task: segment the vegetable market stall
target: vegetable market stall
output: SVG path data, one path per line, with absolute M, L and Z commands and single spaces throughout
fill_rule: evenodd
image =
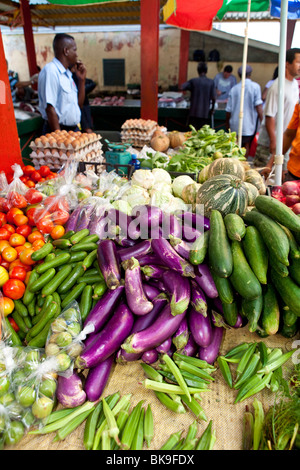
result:
M 61 430 L 56 436 L 43 433 L 44 419 L 52 415 L 55 396 L 66 412 L 81 404 L 85 410 L 78 418 L 87 418 L 97 399 L 112 396 L 118 392 L 122 398 L 129 397 L 131 405 L 151 405 L 154 422 L 154 434 L 149 449 L 158 450 L 174 430 L 188 431 L 197 418 L 197 432 L 201 434 L 211 423 L 216 442 L 212 436 L 214 449 L 245 449 L 244 424 L 254 399 L 261 401 L 265 411 L 273 404 L 282 383 L 281 373 L 285 376 L 298 363 L 297 354 L 299 335 L 299 217 L 281 201 L 265 195 L 266 189 L 258 172 L 248 169 L 241 159 L 225 154 L 214 159 L 201 170 L 197 181 L 187 181 L 196 190 L 189 191 L 190 207 L 183 199 L 187 182 L 183 175 L 173 178 L 165 169 L 135 170 L 130 181 L 111 172 L 77 174 L 77 162 L 70 158 L 62 173 L 28 191 L 16 167 L 14 180 L 3 191 L 2 233 L 4 237 L 1 243 L 2 293 L 8 298 L 5 325 L 10 326 L 8 338 L 24 342 L 27 348 L 46 350 L 36 371 L 26 360 L 32 351 L 24 350 L 26 359 L 21 368 L 28 386 L 14 381 L 13 393 L 2 390 L 1 399 L 4 407 L 14 404 L 23 417 L 23 406 L 30 407 L 38 428 L 25 434 L 15 445 L 16 449 L 85 448 L 85 424 L 76 420 L 77 426 L 70 435 Z M 74 133 L 59 133 L 34 141 L 41 151 L 57 144 L 80 151 L 79 137 L 88 146 L 88 136 Z M 30 380 L 45 380 L 46 366 L 57 373 L 48 377 L 47 387 L 42 397 Z M 164 236 L 140 236 L 149 225 Z M 13 277 L 14 267 L 23 268 L 25 283 Z M 152 381 L 146 365 L 161 378 Z M 20 246 L 19 227 L 27 225 L 24 235 Z M 101 436 L 101 446 L 108 446 L 107 433 Z M 191 369 L 190 359 L 202 364 Z M 229 358 L 236 345 L 241 352 Z M 88 377 L 81 383 L 78 370 Z M 201 204 L 205 214 L 197 212 L 197 204 Z M 92 379 L 105 371 L 101 381 Z M 8 434 L 6 444 L 16 440 Z M 202 233 L 196 222 L 202 219 Z M 149 315 L 152 311 L 159 315 L 154 319 Z M 14 415 L 10 422 L 20 424 Z M 12 259 L 22 264 L 11 266 Z M 189 400 L 189 394 L 194 394 L 195 401 Z M 70 383 L 77 384 L 72 393 Z M 91 443 L 98 449 L 97 439 Z

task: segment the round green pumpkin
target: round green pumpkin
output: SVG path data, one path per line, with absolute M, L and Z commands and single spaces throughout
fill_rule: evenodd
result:
M 216 175 L 229 174 L 234 175 L 244 181 L 245 173 L 245 167 L 243 163 L 236 158 L 223 157 L 225 158 L 216 159 L 207 166 L 203 168 L 203 169 L 199 174 L 198 181 L 200 184 Z
M 203 183 L 199 189 L 197 195 L 197 204 L 196 211 L 202 213 L 209 218 L 211 210 L 216 209 L 224 216 L 229 213 L 235 213 L 239 215 L 245 214 L 248 204 L 248 191 L 246 186 L 240 178 L 230 174 L 221 174 L 213 177 Z

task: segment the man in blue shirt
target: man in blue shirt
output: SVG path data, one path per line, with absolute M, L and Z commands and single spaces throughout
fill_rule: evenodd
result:
M 215 99 L 214 81 L 206 76 L 207 72 L 207 64 L 203 62 L 199 62 L 197 69 L 199 76 L 186 82 L 181 86 L 181 90 L 191 92 L 189 116 L 189 124 L 193 125 L 198 131 L 202 126 L 211 124 L 211 117 L 214 111 Z
M 44 121 L 43 134 L 61 129 L 70 130 L 78 130 L 78 126 L 81 118 L 81 109 L 85 95 L 85 88 L 86 68 L 78 59 L 76 42 L 72 36 L 62 33 L 60 33 L 55 36 L 53 41 L 54 59 L 43 68 L 40 73 L 38 83 L 39 108 Z M 72 73 L 70 69 L 75 66 L 75 72 L 78 78 L 78 89 L 72 77 Z
M 237 84 L 236 76 L 232 75 L 232 71 L 233 69 L 231 65 L 226 65 L 223 70 L 223 71 L 219 73 L 215 76 L 214 80 L 216 91 L 217 101 L 224 101 L 228 100 L 229 92 L 233 86 Z
M 245 156 L 247 159 L 252 141 L 256 134 L 259 122 L 261 122 L 263 117 L 263 102 L 261 96 L 261 89 L 259 84 L 251 80 L 252 67 L 248 64 L 246 67 L 246 73 L 244 93 L 243 118 L 242 131 L 242 147 L 246 148 L 246 152 Z M 226 128 L 238 134 L 240 113 L 241 87 L 241 82 L 240 82 L 230 90 L 228 101 L 226 107 Z M 241 78 L 242 74 L 242 66 L 238 70 L 239 77 Z

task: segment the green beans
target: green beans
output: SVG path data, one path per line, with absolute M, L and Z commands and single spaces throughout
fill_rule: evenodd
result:
M 166 354 L 162 355 L 162 360 L 166 363 L 170 370 L 173 375 L 175 376 L 176 380 L 184 394 L 187 395 L 189 401 L 191 401 L 191 397 L 188 386 L 187 385 L 180 371 L 180 370 L 171 358 Z
M 233 385 L 233 381 L 231 371 L 229 366 L 226 360 L 221 356 L 220 355 L 217 359 L 218 365 L 219 363 L 220 370 L 226 382 L 229 386 L 231 389 Z
M 153 415 L 152 410 L 150 405 L 148 404 L 145 414 L 144 427 L 144 436 L 146 443 L 146 444 L 149 449 L 152 440 L 154 436 L 154 430 Z
M 170 394 L 158 391 L 155 390 L 154 392 L 159 401 L 167 408 L 172 411 L 179 414 L 183 414 L 187 412 L 186 411 L 181 401 L 176 401 L 170 397 Z
M 144 400 L 140 400 L 135 406 L 129 416 L 124 428 L 121 439 L 121 445 L 122 449 L 126 450 L 130 449 L 132 442 L 134 437 L 135 431 L 139 422 L 142 405 L 144 402 Z
M 264 420 L 264 412 L 263 407 L 261 402 L 255 398 L 253 402 L 254 411 L 254 415 L 253 436 L 253 450 L 258 450 L 259 448 L 262 436 L 262 431 Z
M 141 365 L 143 369 L 145 374 L 148 378 L 159 382 L 163 382 L 163 378 L 161 374 L 155 369 L 151 366 L 147 364 L 142 362 Z
M 144 438 L 144 428 L 145 412 L 144 408 L 142 408 L 140 414 L 139 420 L 138 423 L 132 442 L 130 449 L 133 450 L 142 450 L 143 446 Z
M 84 437 L 83 442 L 84 446 L 87 450 L 91 450 L 93 445 L 96 429 L 97 421 L 98 423 L 99 416 L 103 408 L 103 405 L 101 400 L 96 406 L 90 415 L 88 416 L 84 431 Z
M 190 400 L 184 394 L 181 398 L 182 400 L 185 404 L 196 417 L 198 420 L 202 420 L 207 421 L 207 418 L 205 413 L 204 410 L 196 399 L 192 396 Z

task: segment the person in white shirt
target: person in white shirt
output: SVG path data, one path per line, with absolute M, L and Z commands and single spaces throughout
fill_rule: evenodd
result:
M 252 68 L 250 65 L 246 65 L 246 73 L 244 93 L 243 115 L 242 130 L 242 145 L 246 150 L 245 158 L 248 157 L 250 147 L 257 130 L 258 122 L 261 121 L 263 115 L 262 106 L 261 89 L 259 84 L 251 80 Z M 235 132 L 238 134 L 239 129 L 240 113 L 241 89 L 241 81 L 231 89 L 226 107 L 226 126 L 231 132 Z M 238 72 L 240 79 L 242 75 L 242 67 L 239 67 Z
M 276 78 L 268 91 L 264 109 L 264 114 L 258 137 L 256 152 L 253 162 L 254 166 L 260 168 L 266 166 L 270 158 L 275 155 L 276 149 L 276 134 L 278 107 L 278 78 Z M 295 77 L 300 75 L 300 48 L 293 48 L 286 51 L 285 83 L 284 86 L 284 102 L 283 131 L 287 128 L 289 122 L 293 114 L 295 106 L 299 99 L 299 89 L 297 81 Z M 283 169 L 286 169 L 289 151 L 284 158 L 284 162 Z
M 217 74 L 214 79 L 216 94 L 217 101 L 224 101 L 228 100 L 229 92 L 233 86 L 237 84 L 237 82 L 236 78 L 232 73 L 233 69 L 231 65 L 226 65 L 223 70 L 223 71 Z

